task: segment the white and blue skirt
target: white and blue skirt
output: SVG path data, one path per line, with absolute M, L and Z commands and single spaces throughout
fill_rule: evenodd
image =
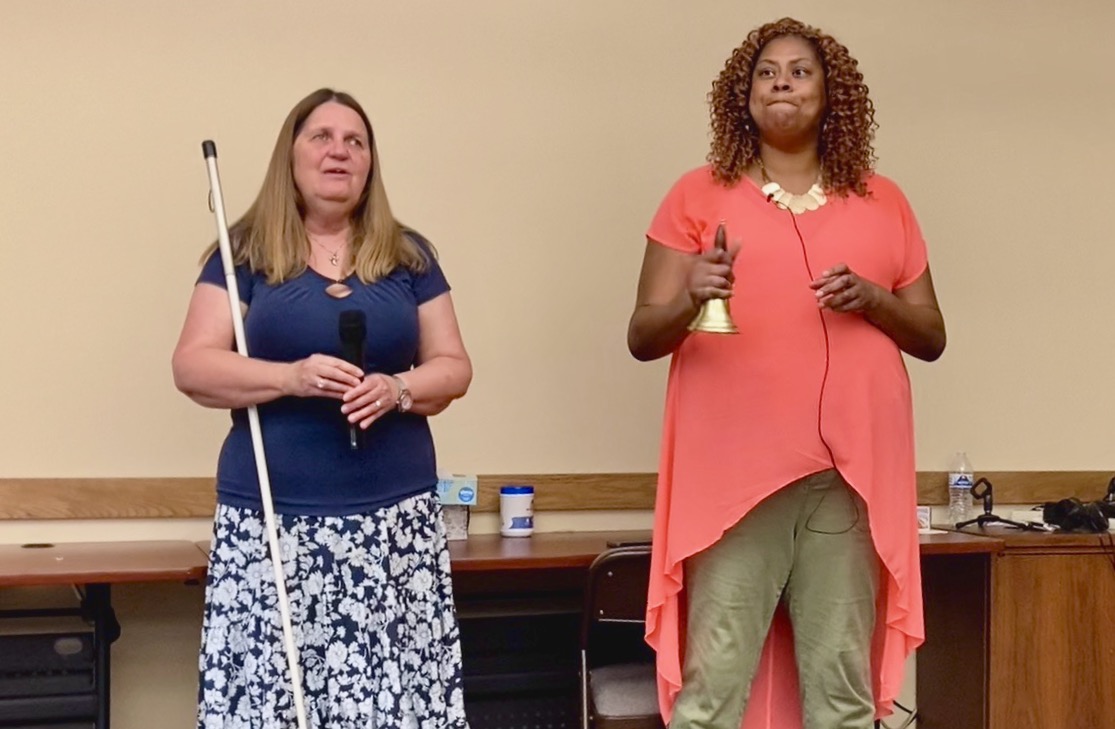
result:
M 454 610 L 449 559 L 439 505 L 434 494 L 421 494 L 367 514 L 339 517 L 278 516 L 281 550 L 302 674 L 309 729 L 467 729 L 464 708 L 459 632 Z M 262 512 L 220 505 L 217 509 L 209 570 L 201 650 L 198 729 L 294 729 L 296 723 L 276 593 Z

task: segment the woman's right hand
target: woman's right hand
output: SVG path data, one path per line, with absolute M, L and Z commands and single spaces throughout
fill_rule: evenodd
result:
M 288 375 L 284 390 L 286 395 L 300 397 L 326 397 L 340 400 L 347 391 L 361 382 L 364 373 L 358 367 L 342 359 L 322 354 L 314 354 L 307 358 L 290 363 Z
M 716 298 L 724 299 L 732 296 L 734 281 L 732 265 L 742 245 L 737 242 L 725 250 L 715 246 L 700 254 L 679 251 L 648 238 L 639 281 L 636 303 L 628 328 L 628 346 L 633 356 L 642 361 L 654 360 L 675 351 L 689 334 L 688 327 L 704 302 Z
M 731 297 L 734 280 L 732 265 L 739 248 L 737 244 L 730 250 L 724 250 L 714 247 L 702 252 L 694 258 L 687 281 L 687 291 L 692 302 L 697 308 L 711 298 L 725 299 Z

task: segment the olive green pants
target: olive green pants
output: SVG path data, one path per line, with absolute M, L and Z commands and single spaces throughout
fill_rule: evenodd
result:
M 869 729 L 873 726 L 874 708 L 870 659 L 879 571 L 864 504 L 835 470 L 826 470 L 794 482 L 767 498 L 724 534 L 716 544 L 685 561 L 688 618 L 682 684 L 670 725 L 671 729 L 739 729 L 761 653 L 778 603 L 786 603 L 794 632 L 794 646 L 800 683 L 804 729 Z

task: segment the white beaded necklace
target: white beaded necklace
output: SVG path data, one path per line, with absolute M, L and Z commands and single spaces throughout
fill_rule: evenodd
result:
M 787 191 L 778 183 L 771 180 L 765 168 L 763 161 L 759 157 L 758 164 L 764 184 L 761 188 L 762 193 L 770 200 L 783 209 L 787 209 L 794 214 L 799 215 L 809 211 L 816 210 L 827 203 L 827 197 L 822 187 L 820 178 L 803 194 L 797 194 Z

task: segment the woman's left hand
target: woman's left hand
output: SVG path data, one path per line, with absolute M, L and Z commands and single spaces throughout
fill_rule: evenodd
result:
M 819 307 L 845 313 L 860 312 L 869 312 L 877 306 L 884 291 L 881 287 L 857 275 L 845 263 L 840 263 L 821 273 L 818 278 L 811 282 L 810 287 L 815 291 Z
M 366 429 L 374 422 L 385 414 L 395 409 L 398 399 L 397 385 L 390 376 L 379 373 L 366 375 L 361 382 L 344 393 L 341 411 L 346 417 L 349 423 L 356 424 L 362 429 Z

